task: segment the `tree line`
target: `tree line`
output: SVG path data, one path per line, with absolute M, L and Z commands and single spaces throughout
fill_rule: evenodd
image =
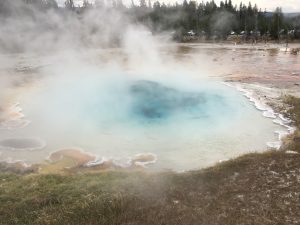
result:
M 105 8 L 108 10 L 117 10 L 127 15 L 134 22 L 141 23 L 147 26 L 154 32 L 158 32 L 171 30 L 175 32 L 174 36 L 179 40 L 185 35 L 189 34 L 201 36 L 202 35 L 208 38 L 217 37 L 224 40 L 230 34 L 249 35 L 253 34 L 262 36 L 266 35 L 274 39 L 278 39 L 282 35 L 290 35 L 297 38 L 300 28 L 300 16 L 290 17 L 285 17 L 280 6 L 273 12 L 268 12 L 249 2 L 247 5 L 241 2 L 239 5 L 233 5 L 231 0 L 221 1 L 218 6 L 214 0 L 198 3 L 195 1 L 189 1 L 185 0 L 182 4 L 175 3 L 171 4 L 160 3 L 159 1 L 152 2 L 149 0 L 141 0 L 137 3 L 132 0 L 131 5 L 127 6 L 123 4 L 122 0 L 109 0 L 111 1 L 97 0 L 92 3 L 87 0 L 84 0 L 81 6 L 75 5 L 74 0 L 66 0 L 63 6 L 59 6 L 55 0 L 15 0 L 14 2 L 22 1 L 25 5 L 30 5 L 40 10 L 56 10 L 62 12 L 70 11 L 79 15 L 83 13 L 87 10 L 93 10 L 99 8 Z M 18 7 L 17 4 L 11 4 L 11 0 L 2 0 L 0 3 L 0 15 L 5 16 L 9 16 L 14 7 Z

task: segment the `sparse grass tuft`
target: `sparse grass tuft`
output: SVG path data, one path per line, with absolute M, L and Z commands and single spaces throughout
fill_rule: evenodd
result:
M 286 113 L 294 122 L 298 129 L 300 128 L 300 98 L 299 98 L 292 96 L 286 96 L 284 99 L 284 103 L 285 103 L 289 106 L 290 106 Z
M 284 145 L 285 150 L 294 151 L 300 153 L 300 98 L 297 98 L 293 96 L 287 96 L 284 98 L 284 102 L 288 107 L 288 109 L 286 111 L 286 115 L 290 118 L 291 118 L 294 123 L 294 124 L 297 129 L 297 131 L 293 134 L 286 138 L 285 143 L 285 147 Z

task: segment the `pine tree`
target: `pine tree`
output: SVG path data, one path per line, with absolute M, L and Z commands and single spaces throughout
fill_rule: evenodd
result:
M 152 7 L 151 0 L 148 0 L 148 8 L 151 9 L 152 9 Z
M 70 10 L 74 10 L 75 6 L 73 0 L 66 0 L 65 3 L 65 8 Z
M 146 4 L 146 0 L 140 0 L 140 7 L 142 8 L 146 8 L 147 7 Z
M 278 7 L 277 7 L 274 13 L 273 14 L 271 22 L 271 30 L 270 32 L 272 37 L 279 39 L 280 34 L 281 34 L 283 27 L 283 16 L 282 9 Z

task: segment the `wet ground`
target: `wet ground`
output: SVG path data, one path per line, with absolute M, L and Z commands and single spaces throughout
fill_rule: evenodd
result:
M 265 45 L 261 44 L 255 45 L 236 45 L 220 44 L 216 45 L 198 44 L 186 44 L 179 47 L 180 51 L 196 65 L 201 64 L 201 62 L 205 61 L 206 67 L 213 67 L 213 70 L 217 77 L 221 77 L 228 81 L 233 81 L 249 83 L 259 83 L 271 87 L 276 87 L 282 89 L 288 89 L 296 92 L 300 90 L 300 44 L 293 44 L 286 48 L 285 44 L 279 45 L 273 45 L 275 44 Z

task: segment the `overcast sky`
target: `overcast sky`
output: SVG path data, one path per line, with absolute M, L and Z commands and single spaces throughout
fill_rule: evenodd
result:
M 250 1 L 253 5 L 256 3 L 260 9 L 261 8 L 263 11 L 266 7 L 267 11 L 274 11 L 277 6 L 283 7 L 282 8 L 284 12 L 300 12 L 300 0 L 250 0 Z M 180 3 L 184 0 L 158 0 L 161 2 L 169 3 L 173 3 L 177 2 Z M 232 0 L 233 4 L 237 4 L 238 6 L 241 1 L 241 0 Z M 132 0 L 124 0 L 122 1 L 126 4 L 130 4 Z M 78 4 L 82 3 L 82 0 L 74 0 L 75 3 Z M 59 3 L 62 4 L 66 1 L 64 0 L 58 0 Z M 243 2 L 248 5 L 249 0 L 242 0 Z M 140 0 L 134 0 L 134 1 L 138 5 Z M 216 3 L 219 4 L 220 0 L 215 0 Z M 152 3 L 156 1 L 157 0 L 151 0 Z M 92 2 L 95 0 L 90 0 L 88 1 Z M 200 2 L 203 0 L 199 0 L 196 2 Z M 206 2 L 206 0 L 203 1 Z M 110 0 L 105 0 L 108 1 Z
M 256 3 L 257 4 L 259 8 L 265 9 L 265 8 L 269 11 L 274 11 L 276 7 L 281 6 L 284 12 L 300 12 L 300 0 L 251 0 L 250 2 L 254 4 Z M 238 4 L 242 1 L 238 0 L 232 0 L 233 4 L 235 4 L 240 5 Z M 242 2 L 244 2 L 248 4 L 249 1 L 246 1 L 246 0 Z M 218 0 L 216 0 L 217 3 L 221 2 Z

